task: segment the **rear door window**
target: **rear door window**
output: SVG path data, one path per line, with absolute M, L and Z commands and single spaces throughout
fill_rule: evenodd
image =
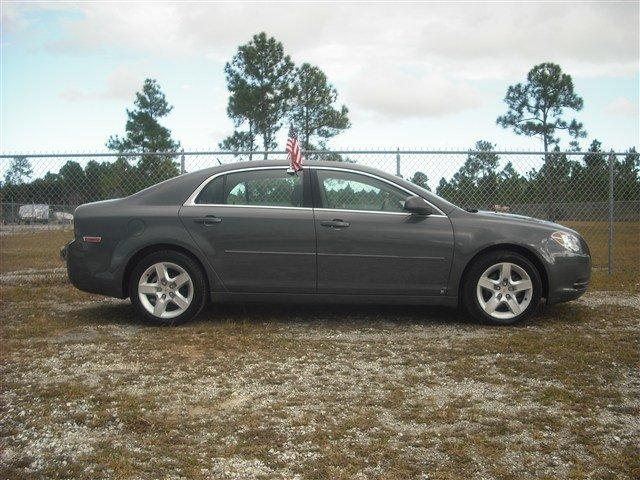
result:
M 303 171 L 293 175 L 288 175 L 283 167 L 278 169 L 251 170 L 232 173 L 215 178 L 202 190 L 196 199 L 195 204 L 216 204 L 231 205 L 264 206 L 299 207 L 303 206 Z

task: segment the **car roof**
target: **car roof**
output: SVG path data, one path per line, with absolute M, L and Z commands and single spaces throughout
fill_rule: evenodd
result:
M 228 163 L 207 168 L 197 171 L 200 172 L 208 172 L 210 176 L 216 173 L 239 169 L 248 168 L 275 167 L 282 167 L 286 168 L 290 165 L 289 161 L 285 159 L 277 160 L 266 160 L 248 161 L 232 163 Z M 379 174 L 384 172 L 380 170 L 355 163 L 334 161 L 305 160 L 302 167 L 326 167 L 352 169 L 372 173 Z
M 126 198 L 133 203 L 145 203 L 163 205 L 182 205 L 195 190 L 199 186 L 210 177 L 217 174 L 240 169 L 253 168 L 276 167 L 288 168 L 289 162 L 285 159 L 277 160 L 262 160 L 223 164 L 180 175 L 167 180 L 134 194 Z M 432 193 L 402 178 L 375 168 L 355 163 L 332 161 L 305 160 L 302 167 L 326 167 L 358 171 L 378 176 L 397 184 L 427 199 L 443 211 L 448 212 L 457 207 Z

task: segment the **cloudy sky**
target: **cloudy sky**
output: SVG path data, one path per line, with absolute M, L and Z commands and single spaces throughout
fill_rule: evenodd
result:
M 523 80 L 531 66 L 544 61 L 558 62 L 573 77 L 577 92 L 584 98 L 585 108 L 575 115 L 588 129 L 588 141 L 597 137 L 609 148 L 624 149 L 639 144 L 639 2 L 399 3 L 232 3 L 183 2 L 2 2 L 1 150 L 5 152 L 28 151 L 102 151 L 109 134 L 123 134 L 127 108 L 146 77 L 157 79 L 175 109 L 164 122 L 186 149 L 215 149 L 219 141 L 233 131 L 225 112 L 227 97 L 223 68 L 239 46 L 261 30 L 281 40 L 294 61 L 318 64 L 337 88 L 340 100 L 350 108 L 353 127 L 330 142 L 334 148 L 468 148 L 478 139 L 490 140 L 501 149 L 540 149 L 539 140 L 520 137 L 495 125 L 495 118 L 506 110 L 502 100 L 509 85 Z M 284 128 L 278 140 L 283 144 Z

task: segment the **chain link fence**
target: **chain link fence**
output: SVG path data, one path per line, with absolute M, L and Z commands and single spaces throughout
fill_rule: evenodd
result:
M 617 263 L 640 263 L 638 256 L 640 240 L 640 161 L 636 152 L 542 152 L 442 150 L 438 151 L 353 151 L 314 151 L 303 154 L 305 159 L 351 162 L 374 167 L 409 180 L 464 208 L 520 214 L 553 221 L 569 226 L 584 235 L 591 246 L 595 267 L 613 269 Z M 37 232 L 72 227 L 74 208 L 83 203 L 125 196 L 173 176 L 207 167 L 244 161 L 287 158 L 285 152 L 212 152 L 166 152 L 119 154 L 111 153 L 79 154 L 10 154 L 1 156 L 0 217 L 3 235 L 25 232 Z

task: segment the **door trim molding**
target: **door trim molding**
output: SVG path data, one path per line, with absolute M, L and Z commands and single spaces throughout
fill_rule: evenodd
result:
M 225 253 L 238 254 L 253 254 L 264 255 L 268 254 L 275 255 L 316 255 L 316 252 L 298 252 L 276 251 L 266 251 L 244 250 L 225 250 Z
M 197 207 L 214 207 L 237 208 L 250 208 L 273 209 L 301 210 L 314 210 L 310 207 L 279 206 L 261 205 L 228 204 L 185 204 L 182 206 Z
M 336 253 L 318 253 L 318 256 L 326 256 L 349 257 L 377 258 L 402 259 L 411 259 L 434 260 L 444 260 L 446 257 L 422 256 L 407 256 L 385 255 L 364 254 Z

